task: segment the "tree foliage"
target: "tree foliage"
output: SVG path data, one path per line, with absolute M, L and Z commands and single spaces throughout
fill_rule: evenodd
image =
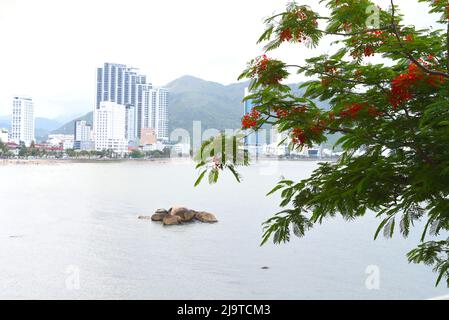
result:
M 398 8 L 392 0 L 389 7 L 379 8 L 370 0 L 322 0 L 320 4 L 327 15 L 320 14 L 307 5 L 290 3 L 284 11 L 266 20 L 266 28 L 259 40 L 264 46 L 264 55 L 250 61 L 240 78 L 251 78 L 250 88 L 253 94 L 245 98 L 253 101 L 256 110 L 243 118 L 242 127 L 256 129 L 265 124 L 276 125 L 279 131 L 289 133 L 291 141 L 290 148 L 301 148 L 325 142 L 328 134 L 338 133 L 342 135 L 338 143 L 344 152 L 337 162 L 320 164 L 310 177 L 298 182 L 287 180 L 280 181 L 271 193 L 281 192 L 283 210 L 264 223 L 263 244 L 271 238 L 277 243 L 289 241 L 291 233 L 301 237 L 316 224 L 338 215 L 349 220 L 374 212 L 381 221 L 375 236 L 392 237 L 397 230 L 406 238 L 417 221 L 425 221 L 425 226 L 419 246 L 408 254 L 409 262 L 430 264 L 438 274 L 437 285 L 444 279 L 449 287 L 449 239 L 443 239 L 449 229 L 449 4 L 446 0 L 417 0 L 428 4 L 430 12 L 439 16 L 435 24 L 438 28 L 418 29 L 414 26 L 404 24 Z M 324 39 L 332 39 L 332 52 L 309 58 L 302 64 L 294 64 L 269 58 L 268 54 L 282 45 L 319 47 Z M 301 98 L 293 95 L 290 88 L 282 83 L 292 73 L 299 73 L 311 79 L 301 86 L 307 90 Z M 318 108 L 312 101 L 329 101 L 331 107 L 328 112 Z M 203 167 L 208 163 L 201 161 L 198 167 Z

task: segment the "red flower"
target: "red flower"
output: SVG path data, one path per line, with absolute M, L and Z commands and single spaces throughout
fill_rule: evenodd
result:
M 311 126 L 310 131 L 314 134 L 321 134 L 323 130 L 319 125 L 317 125 L 312 127 Z
M 430 75 L 424 73 L 415 63 L 410 63 L 407 73 L 401 74 L 392 80 L 391 87 L 391 93 L 389 99 L 390 104 L 395 108 L 413 98 L 412 92 L 416 85 L 424 83 L 433 87 L 438 87 L 444 82 L 444 78 L 440 76 Z M 431 65 L 422 59 L 418 60 L 425 65 Z M 429 60 L 432 60 L 433 56 L 429 55 Z
M 287 28 L 283 30 L 280 35 L 280 40 L 283 41 L 289 41 L 293 39 L 293 36 L 290 28 Z
M 342 118 L 349 117 L 356 118 L 359 112 L 363 109 L 363 105 L 359 103 L 352 103 L 348 105 L 344 107 L 344 109 L 339 112 L 339 114 Z
M 307 137 L 304 131 L 300 128 L 295 128 L 292 133 L 292 143 L 295 144 L 300 145 L 304 145 L 307 139 Z
M 277 117 L 283 119 L 281 118 L 286 118 L 289 114 L 290 112 L 288 110 L 280 108 L 276 108 L 274 109 L 277 115 Z
M 375 52 L 373 48 L 369 46 L 367 47 L 365 47 L 364 51 L 364 55 L 368 57 L 369 56 L 374 55 Z
M 257 125 L 257 121 L 260 117 L 260 112 L 253 108 L 249 114 L 244 115 L 244 116 L 242 119 L 242 128 L 246 129 L 250 129 L 256 126 Z

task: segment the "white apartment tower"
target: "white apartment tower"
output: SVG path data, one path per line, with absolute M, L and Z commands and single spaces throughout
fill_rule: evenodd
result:
M 168 111 L 167 113 L 168 105 L 168 90 L 161 88 L 155 88 L 148 90 L 145 94 L 144 105 L 142 117 L 143 121 L 142 128 L 149 128 L 154 129 L 156 134 L 156 138 L 161 141 L 168 141 Z
M 22 142 L 29 146 L 31 142 L 35 140 L 35 127 L 34 108 L 32 99 L 28 97 L 21 97 L 17 96 L 13 98 L 12 122 L 11 127 L 10 140 L 18 144 Z
M 126 109 L 125 107 L 114 102 L 101 102 L 99 106 L 95 108 L 94 115 L 94 130 L 95 148 L 97 151 L 108 150 L 110 149 L 117 153 L 126 153 L 128 150 L 128 142 L 126 136 Z
M 87 121 L 83 120 L 77 120 L 75 123 L 74 141 L 86 142 L 91 140 L 91 126 L 87 124 Z

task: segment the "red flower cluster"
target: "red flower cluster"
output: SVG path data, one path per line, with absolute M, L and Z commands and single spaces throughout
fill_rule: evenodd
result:
M 327 73 L 333 74 L 337 73 L 337 68 L 334 66 L 330 66 L 327 65 L 324 67 L 324 71 Z
M 292 134 L 292 142 L 293 144 L 302 145 L 306 142 L 307 138 L 307 137 L 304 131 L 300 128 L 294 128 Z
M 367 57 L 374 55 L 375 51 L 373 47 L 369 46 L 368 46 L 366 47 L 365 47 L 364 51 L 364 55 Z
M 271 59 L 269 59 L 266 55 L 262 55 L 262 56 L 257 58 L 256 61 L 256 71 L 259 76 L 263 71 L 265 71 L 267 68 L 268 64 Z
M 283 41 L 289 41 L 293 39 L 293 36 L 290 28 L 287 28 L 283 30 L 280 34 L 280 40 Z
M 305 10 L 301 8 L 299 8 L 289 13 L 289 15 L 284 19 L 289 19 L 293 20 L 296 25 L 292 28 L 288 27 L 283 28 L 279 33 L 279 38 L 281 42 L 294 40 L 300 43 L 308 40 L 307 31 L 314 27 L 317 27 L 318 25 L 317 19 L 315 15 L 312 11 Z M 295 20 L 299 19 L 299 21 Z
M 318 26 L 318 23 L 315 15 L 310 11 L 309 12 L 299 9 L 301 10 L 297 10 L 296 13 L 297 17 L 302 21 L 309 19 L 315 27 Z M 309 18 L 309 15 L 312 13 L 312 14 Z M 308 13 L 310 14 L 308 15 L 307 13 Z M 310 19 L 311 18 L 313 19 Z
M 380 30 L 374 31 L 366 32 L 368 33 L 352 39 L 352 43 L 356 48 L 351 52 L 351 56 L 355 59 L 359 58 L 363 55 L 366 57 L 372 56 L 376 53 L 375 49 L 383 45 L 389 36 L 389 34 L 384 32 Z
M 274 109 L 278 118 L 283 119 L 281 118 L 285 118 L 291 113 L 288 110 L 280 108 L 276 108 Z
M 339 112 L 339 116 L 343 118 L 349 117 L 353 118 L 357 117 L 357 116 L 362 109 L 366 106 L 366 102 L 365 104 L 356 103 L 352 103 L 348 105 L 344 107 L 344 109 Z
M 413 34 L 407 34 L 409 35 L 405 36 L 404 40 L 408 42 L 410 42 L 414 40 L 414 38 Z
M 293 114 L 302 113 L 306 112 L 307 108 L 307 106 L 303 105 L 301 106 L 295 106 L 291 108 L 287 109 L 286 108 L 274 107 L 273 109 L 276 113 L 277 117 L 281 119 L 285 118 Z
M 442 76 L 428 75 L 423 72 L 415 63 L 411 63 L 409 67 L 407 72 L 398 76 L 392 80 L 391 89 L 391 93 L 389 99 L 390 104 L 395 108 L 396 108 L 403 103 L 408 101 L 413 98 L 412 92 L 414 87 L 419 84 L 427 84 L 433 87 L 439 87 L 445 79 Z M 420 59 L 420 62 L 427 66 L 431 64 L 426 62 L 422 59 Z M 428 58 L 430 60 L 434 60 L 434 57 L 430 55 Z
M 265 55 L 260 56 L 253 60 L 250 66 L 250 77 L 257 77 L 262 84 L 266 85 L 277 85 L 283 78 L 286 71 L 282 70 L 283 66 L 282 62 L 277 60 L 273 60 L 269 58 Z
M 260 117 L 261 114 L 257 110 L 253 108 L 251 112 L 251 113 L 245 115 L 242 120 L 242 127 L 245 129 L 250 129 L 256 126 L 257 125 L 257 121 Z
M 322 133 L 323 131 L 323 127 L 322 129 L 321 125 L 316 125 L 312 127 L 311 126 L 310 130 L 313 134 L 318 135 Z

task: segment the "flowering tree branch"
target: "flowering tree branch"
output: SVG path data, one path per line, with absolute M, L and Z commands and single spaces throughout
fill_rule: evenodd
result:
M 447 73 L 435 70 L 432 70 L 428 68 L 418 61 L 404 46 L 402 42 L 400 34 L 398 30 L 398 27 L 395 21 L 395 9 L 394 0 L 390 0 L 391 2 L 391 6 L 392 10 L 391 15 L 391 25 L 396 38 L 399 45 L 402 49 L 405 56 L 422 70 L 428 74 L 432 75 L 441 76 L 447 78 L 449 78 L 449 73 Z M 448 49 L 449 51 L 449 46 Z

